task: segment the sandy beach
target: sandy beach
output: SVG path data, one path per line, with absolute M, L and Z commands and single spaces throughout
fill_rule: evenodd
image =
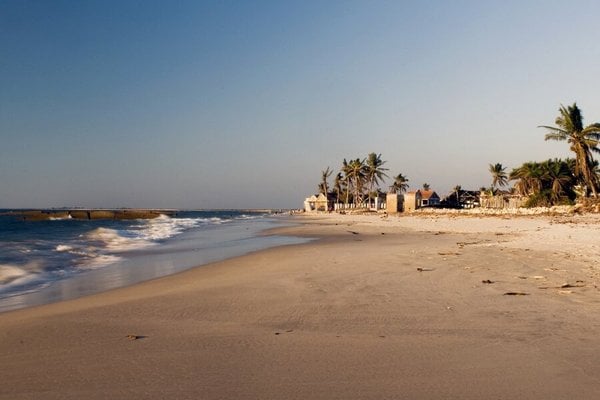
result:
M 447 215 L 403 216 L 399 217 L 322 215 L 317 217 L 293 217 L 299 225 L 278 230 L 283 233 L 316 238 L 315 242 L 269 249 L 136 285 L 70 301 L 0 314 L 0 399 L 543 399 L 600 399 L 600 242 L 600 219 L 597 215 L 514 217 L 474 217 Z

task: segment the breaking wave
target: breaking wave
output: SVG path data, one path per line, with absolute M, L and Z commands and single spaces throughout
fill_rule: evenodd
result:
M 83 221 L 67 218 L 54 218 L 52 223 L 23 223 L 0 216 L 0 299 L 36 291 L 57 281 L 70 278 L 80 272 L 98 269 L 119 263 L 138 256 L 146 256 L 146 248 L 151 255 L 161 250 L 150 249 L 163 243 L 176 236 L 191 230 L 207 231 L 203 234 L 190 236 L 190 240 L 212 240 L 213 227 L 233 222 L 265 217 L 265 213 L 257 214 L 235 211 L 181 211 L 179 215 L 169 216 L 162 215 L 151 220 L 101 220 Z M 214 230 L 216 237 L 220 234 L 221 228 Z
M 39 274 L 42 270 L 41 263 L 34 261 L 27 264 L 21 266 L 8 264 L 0 264 L 0 284 L 5 285 L 13 283 L 19 283 L 29 278 L 31 278 Z

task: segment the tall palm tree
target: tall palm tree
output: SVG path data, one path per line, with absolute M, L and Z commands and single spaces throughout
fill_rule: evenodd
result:
M 423 183 L 422 188 L 424 189 L 422 190 L 428 191 L 430 189 L 430 185 L 427 183 Z
M 371 202 L 371 198 L 373 193 L 374 185 L 376 184 L 378 185 L 380 180 L 387 176 L 384 171 L 386 171 L 389 169 L 382 167 L 386 162 L 381 159 L 381 154 L 371 153 L 367 157 L 365 167 L 365 178 L 369 184 L 368 193 L 369 203 Z
M 349 201 L 350 192 L 351 180 L 351 172 L 350 165 L 346 159 L 344 158 L 343 160 L 341 172 L 344 176 L 344 178 L 346 189 L 346 195 L 345 204 L 348 205 Z
M 331 168 L 327 166 L 326 170 L 321 171 L 322 173 L 322 179 L 320 184 L 318 185 L 320 193 L 323 193 L 326 197 L 328 194 L 328 185 L 327 180 L 331 175 L 333 171 L 329 169 Z
M 505 166 L 504 168 L 500 162 L 495 164 L 489 164 L 489 171 L 492 175 L 492 189 L 494 190 L 496 186 L 506 186 L 507 182 L 507 175 L 505 171 Z
M 600 152 L 598 145 L 600 141 L 600 123 L 595 123 L 584 127 L 581 111 L 575 103 L 571 106 L 565 107 L 561 105 L 559 109 L 560 114 L 555 121 L 556 127 L 546 126 L 539 126 L 550 131 L 545 136 L 545 140 L 567 141 L 570 145 L 570 150 L 575 153 L 575 173 L 579 178 L 591 191 L 594 197 L 598 197 L 598 176 L 594 174 L 593 167 L 594 162 L 592 152 Z
M 335 176 L 333 190 L 335 192 L 336 196 L 336 203 L 340 202 L 341 193 L 342 194 L 344 190 L 344 180 L 343 176 L 341 172 L 340 172 Z
M 348 165 L 350 181 L 354 192 L 353 197 L 353 201 L 355 205 L 362 203 L 362 195 L 365 182 L 366 171 L 365 170 L 365 160 L 357 158 L 358 159 L 351 160 Z
M 409 186 L 408 184 L 409 180 L 409 179 L 405 177 L 402 173 L 399 173 L 398 175 L 393 178 L 394 179 L 394 183 L 390 187 L 390 192 L 393 193 L 402 193 L 406 192 Z

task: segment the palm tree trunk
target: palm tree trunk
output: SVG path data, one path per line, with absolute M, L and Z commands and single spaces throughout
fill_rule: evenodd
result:
M 591 167 L 592 163 L 585 149 L 580 145 L 576 147 L 576 161 L 578 161 L 579 167 L 579 171 L 585 183 L 591 189 L 593 198 L 597 198 L 598 196 L 595 183 L 591 176 Z M 587 196 L 587 190 L 585 195 Z
M 345 202 L 347 208 L 349 202 L 350 188 L 350 181 L 347 177 L 346 182 L 346 200 Z

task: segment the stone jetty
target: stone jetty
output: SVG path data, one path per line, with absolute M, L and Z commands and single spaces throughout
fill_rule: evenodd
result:
M 57 210 L 21 210 L 4 213 L 1 215 L 9 215 L 25 221 L 38 221 L 60 219 L 93 220 L 105 219 L 112 220 L 145 219 L 151 219 L 159 217 L 161 215 L 174 216 L 178 213 L 174 210 L 152 209 L 71 209 L 69 210 L 63 209 Z

